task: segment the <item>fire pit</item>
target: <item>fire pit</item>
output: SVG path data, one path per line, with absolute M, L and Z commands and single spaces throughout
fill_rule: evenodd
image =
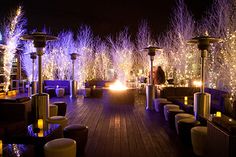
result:
M 133 105 L 134 103 L 134 101 L 135 89 L 131 88 L 128 88 L 119 81 L 117 81 L 113 84 L 109 86 L 111 87 L 104 89 L 104 99 L 106 104 L 113 105 L 120 105 L 124 104 L 125 105 Z

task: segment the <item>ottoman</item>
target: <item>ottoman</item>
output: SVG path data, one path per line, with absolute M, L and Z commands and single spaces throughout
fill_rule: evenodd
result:
M 177 109 L 181 108 L 177 105 L 173 104 L 168 104 L 164 106 L 164 112 L 165 120 L 168 121 L 167 111 L 170 109 Z
M 77 143 L 77 156 L 80 156 L 84 154 L 86 145 L 87 144 L 88 134 L 88 127 L 86 126 L 84 126 L 76 124 L 71 124 L 73 125 L 70 125 L 64 128 L 64 137 L 66 138 L 70 138 L 76 141 Z
M 179 136 L 181 140 L 182 140 L 184 144 L 191 145 L 191 128 L 196 126 L 201 124 L 200 123 L 200 122 L 196 120 L 194 119 L 196 118 L 191 117 L 189 118 L 180 119 L 178 122 L 178 126 Z
M 194 118 L 194 115 L 187 113 L 179 113 L 175 115 L 175 126 L 177 134 L 179 134 L 178 126 L 178 122 L 180 119 L 189 118 Z
M 49 117 L 56 116 L 57 116 L 58 112 L 58 106 L 56 105 L 49 105 Z
M 49 117 L 47 120 L 48 123 L 55 124 L 60 124 L 62 128 L 62 129 L 66 127 L 68 123 L 68 119 L 66 117 L 62 116 L 51 116 L 53 117 Z
M 170 109 L 167 111 L 167 115 L 168 123 L 171 129 L 172 127 L 174 130 L 175 126 L 175 115 L 179 113 L 184 113 L 184 111 L 180 109 L 176 108 L 177 109 Z
M 62 101 L 57 101 L 59 102 L 55 102 L 52 104 L 58 106 L 58 116 L 65 116 L 66 115 L 67 105 L 66 103 Z
M 157 98 L 153 100 L 154 102 L 154 107 L 156 112 L 164 113 L 163 112 L 163 106 L 167 104 L 171 104 L 172 102 L 167 100 L 166 98 Z
M 72 140 L 74 139 L 64 138 L 58 138 L 60 139 L 55 139 L 48 142 L 44 145 L 44 151 L 45 157 L 76 157 L 76 141 Z
M 207 148 L 206 150 L 207 144 L 207 127 L 203 126 L 196 126 L 191 129 L 191 138 L 193 150 L 194 154 L 200 156 L 205 156 L 206 154 Z

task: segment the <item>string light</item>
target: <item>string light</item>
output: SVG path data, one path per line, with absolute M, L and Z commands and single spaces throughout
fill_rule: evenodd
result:
M 12 68 L 12 64 L 14 56 L 15 58 L 15 53 L 19 42 L 19 38 L 24 32 L 25 31 L 23 27 L 25 23 L 25 21 L 26 20 L 22 19 L 22 10 L 21 6 L 19 6 L 16 11 L 14 16 L 11 21 L 9 27 L 7 27 L 5 32 L 6 44 L 7 45 L 5 51 L 4 49 L 4 54 L 3 58 L 4 66 L 5 84 L 4 89 L 7 92 L 10 84 L 10 79 Z

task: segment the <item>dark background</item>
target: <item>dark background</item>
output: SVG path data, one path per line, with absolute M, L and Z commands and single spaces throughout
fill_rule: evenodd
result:
M 151 28 L 152 34 L 157 35 L 168 30 L 170 20 L 173 15 L 173 10 L 175 7 L 175 0 L 1 0 L 0 9 L 0 16 L 1 20 L 9 14 L 10 10 L 14 9 L 19 4 L 23 5 L 23 9 L 28 22 L 27 26 L 29 31 L 35 29 L 40 30 L 44 27 L 49 28 L 52 33 L 57 33 L 64 29 L 65 30 L 71 30 L 76 32 L 81 24 L 90 25 L 95 35 L 105 37 L 110 34 L 114 35 L 127 26 L 131 34 L 135 35 L 137 31 L 139 23 L 143 20 L 147 20 Z M 213 0 L 185 0 L 186 3 L 189 9 L 197 20 L 200 20 L 206 11 L 211 5 Z

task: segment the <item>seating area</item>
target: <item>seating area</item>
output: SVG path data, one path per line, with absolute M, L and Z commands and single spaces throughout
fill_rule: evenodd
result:
M 173 102 L 173 103 L 178 105 L 186 110 L 190 110 L 187 112 L 192 113 L 193 113 L 193 108 L 186 108 L 186 106 L 184 103 L 184 97 L 187 97 L 187 101 L 188 103 L 193 105 L 193 101 L 194 93 L 198 92 L 201 90 L 199 88 L 191 87 L 192 88 L 186 87 L 166 87 L 161 90 L 160 92 L 160 96 L 161 98 L 165 98 L 169 101 Z M 217 111 L 219 111 L 226 115 L 231 116 L 232 116 L 232 106 L 230 106 L 230 102 L 229 104 L 227 100 L 229 97 L 229 93 L 215 89 L 207 88 L 205 88 L 205 92 L 211 94 L 211 112 L 214 113 Z
M 229 93 L 228 93 L 224 91 L 216 90 L 218 89 L 205 88 L 205 92 L 209 93 L 210 95 L 211 93 L 211 109 L 212 113 L 215 113 L 216 111 L 220 111 L 225 114 L 228 115 L 232 114 L 230 112 L 230 105 L 231 104 L 227 103 L 227 98 L 230 98 Z
M 52 97 L 58 96 L 61 97 L 65 95 L 69 95 L 70 93 L 70 80 L 44 80 L 43 83 L 43 90 L 46 94 L 47 93 Z M 57 89 L 59 88 L 60 90 Z
M 68 118 L 66 117 L 67 109 L 67 103 L 62 101 L 53 101 L 49 106 L 49 116 L 45 122 L 43 119 L 34 119 L 35 116 L 31 106 L 33 102 L 32 102 L 30 97 L 22 97 L 18 98 L 10 98 L 0 99 L 0 138 L 4 144 L 19 144 L 24 145 L 21 150 L 23 154 L 24 154 L 30 144 L 31 149 L 29 157 L 33 155 L 37 157 L 43 157 L 41 156 L 50 157 L 54 156 L 61 157 L 71 157 L 80 156 L 84 154 L 88 138 L 88 132 L 89 130 L 87 126 L 75 124 L 74 125 L 68 124 Z M 12 153 L 7 152 L 7 156 Z M 12 151 L 14 150 L 9 150 L 6 148 L 7 151 Z M 31 146 L 35 146 L 33 149 Z
M 200 90 L 200 88 L 194 87 L 167 87 L 163 88 L 160 92 L 160 97 L 163 98 L 168 98 L 168 100 L 174 100 L 182 98 L 185 96 L 190 97 L 188 98 L 193 98 L 194 93 L 199 92 Z
M 73 157 L 101 155 L 103 154 L 97 150 L 102 149 L 99 143 L 106 143 L 104 152 L 112 152 L 109 148 L 109 139 L 118 140 L 114 135 L 118 133 L 114 130 L 111 133 L 110 126 L 114 129 L 119 126 L 119 130 L 123 133 L 119 135 L 122 140 L 126 140 L 133 142 L 134 138 L 140 138 L 139 134 L 142 134 L 142 132 L 132 135 L 138 129 L 146 129 L 145 133 L 148 135 L 151 133 L 151 128 L 156 130 L 155 136 L 158 136 L 152 140 L 152 138 L 142 137 L 152 141 L 154 145 L 149 144 L 150 149 L 146 148 L 140 154 L 155 150 L 155 143 L 160 140 L 159 136 L 160 132 L 159 127 L 163 128 L 162 132 L 166 137 L 171 136 L 172 138 L 167 140 L 169 144 L 175 142 L 171 139 L 178 139 L 174 145 L 183 147 L 187 151 L 181 152 L 181 156 L 188 155 L 206 156 L 214 151 L 207 151 L 209 146 L 205 144 L 209 141 L 209 126 L 211 126 L 211 138 L 217 138 L 221 131 L 216 134 L 212 129 L 221 130 L 227 132 L 234 141 L 235 126 L 236 122 L 228 123 L 230 118 L 226 118 L 221 111 L 223 119 L 214 115 L 206 123 L 200 120 L 196 120 L 191 110 L 191 113 L 186 106 L 193 106 L 192 97 L 188 88 L 174 89 L 168 87 L 168 90 L 164 89 L 165 93 L 171 93 L 167 90 L 182 91 L 177 96 L 165 94 L 165 98 L 157 98 L 154 100 L 155 112 L 146 112 L 144 108 L 145 96 L 136 91 L 134 105 L 121 104 L 108 108 L 106 104 L 105 97 L 101 99 L 87 99 L 81 95 L 72 102 L 68 95 L 62 98 L 58 97 L 54 97 L 50 98 L 50 107 L 49 105 L 50 116 L 46 122 L 50 124 L 49 128 L 41 130 L 37 130 L 35 126 L 35 122 L 30 122 L 28 117 L 32 115 L 30 110 L 31 104 L 31 99 L 27 97 L 5 100 L 1 100 L 0 111 L 0 116 L 4 115 L 4 117 L 9 117 L 7 122 L 8 126 L 1 130 L 1 135 L 4 143 L 12 143 L 26 145 L 23 152 L 27 154 L 26 148 L 34 146 L 33 151 L 29 154 L 36 154 L 35 157 L 42 156 L 49 157 L 53 155 L 64 157 L 63 154 Z M 169 156 L 160 150 L 155 153 L 165 156 Z M 129 153 L 137 154 L 130 147 Z M 188 103 L 184 103 L 186 95 L 188 95 Z M 7 146 L 3 152 L 10 151 Z M 28 126 L 28 130 L 20 129 Z M 114 145 L 115 149 L 121 146 L 119 145 Z M 230 143 L 224 150 L 226 153 L 226 148 L 230 147 Z M 13 113 L 7 115 L 3 112 Z M 225 92 L 216 91 L 220 93 L 226 94 Z M 123 125 L 127 125 L 124 131 Z M 5 125 L 1 122 L 1 127 Z M 220 141 L 216 141 L 220 146 Z M 94 148 L 96 153 L 92 153 Z M 170 149 L 179 149 L 174 147 Z M 116 119 L 117 115 L 120 120 Z M 147 122 L 146 116 L 149 117 Z M 126 136 L 120 135 L 125 133 Z M 10 107 L 13 105 L 18 107 Z M 5 120 L 1 117 L 1 121 Z M 39 122 L 36 126 L 40 126 Z M 140 128 L 136 128 L 140 124 Z M 131 136 L 127 140 L 127 136 Z M 121 145 L 125 145 L 122 141 Z M 133 111 L 138 112 L 133 114 Z M 143 142 L 146 140 L 140 139 Z M 140 148 L 143 143 L 140 143 Z M 182 89 L 187 89 L 186 91 Z
M 198 156 L 223 156 L 223 153 L 221 151 L 225 153 L 229 156 L 235 155 L 235 152 L 229 152 L 229 149 L 233 149 L 231 147 L 236 140 L 233 137 L 235 133 L 236 123 L 232 116 L 235 114 L 230 107 L 228 101 L 229 94 L 226 92 L 214 89 L 206 88 L 204 91 L 211 94 L 211 114 L 207 119 L 203 118 L 198 119 L 198 117 L 195 118 L 193 114 L 193 93 L 198 91 L 192 89 L 183 87 L 183 88 L 166 87 L 160 92 L 162 97 L 154 99 L 154 104 L 156 109 L 155 111 L 161 114 L 168 124 L 171 129 L 175 129 L 177 134 L 183 143 L 187 145 L 191 145 L 194 154 Z M 232 142 L 226 143 L 226 146 L 221 143 L 223 139 L 226 140 L 232 140 Z M 216 147 L 220 149 L 220 151 L 214 151 L 216 143 Z M 213 140 L 214 142 L 211 141 L 213 138 L 218 140 Z M 209 147 L 206 143 L 211 144 Z M 210 129 L 210 134 L 209 131 L 209 127 Z M 227 117 L 227 115 L 231 117 Z
M 10 135 L 21 128 L 22 128 L 32 123 L 32 116 L 31 99 L 27 97 L 22 97 L 22 98 L 2 99 L 0 99 L 0 138 Z
M 88 98 L 101 98 L 103 95 L 103 89 L 104 87 L 108 87 L 108 85 L 110 82 L 111 81 L 95 80 L 92 80 L 85 82 L 85 87 L 83 95 Z
M 0 157 L 217 157 L 236 157 L 236 26 L 236 0 L 212 0 L 192 1 L 182 0 L 160 1 L 154 0 L 138 2 L 134 1 L 80 1 L 76 0 L 66 1 L 45 1 L 4 0 L 0 6 L 1 18 L 0 45 Z

